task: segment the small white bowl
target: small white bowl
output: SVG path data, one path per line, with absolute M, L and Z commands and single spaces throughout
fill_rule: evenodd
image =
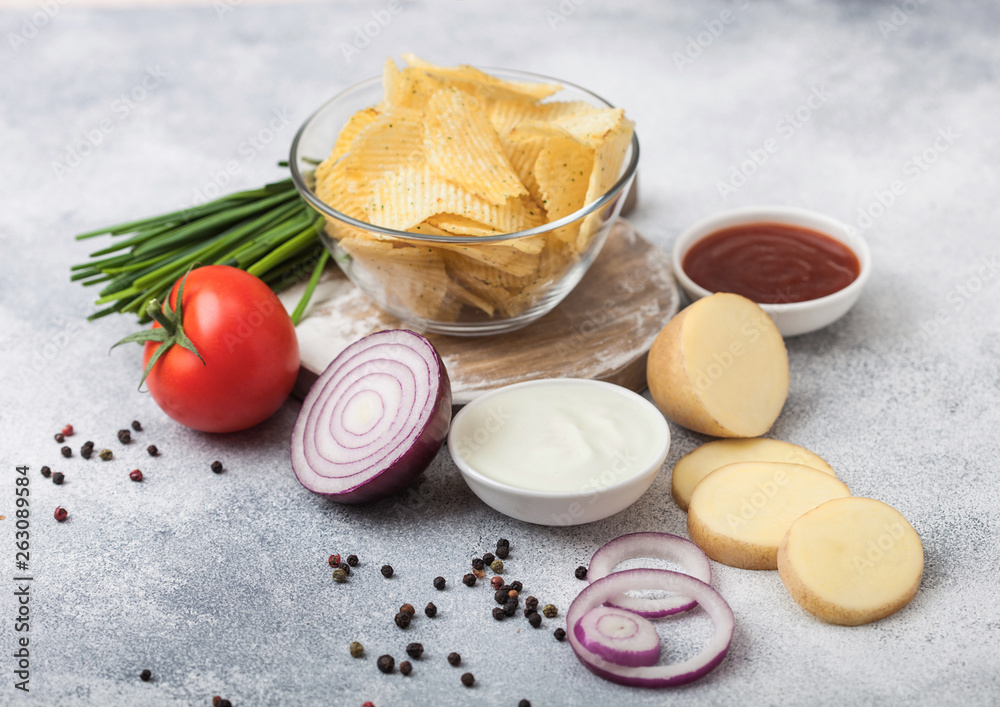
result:
M 713 293 L 694 282 L 684 271 L 682 265 L 684 258 L 693 245 L 706 236 L 721 229 L 756 223 L 777 223 L 807 228 L 825 234 L 847 246 L 858 258 L 860 269 L 858 277 L 846 287 L 827 296 L 807 301 L 783 304 L 761 304 L 762 309 L 769 314 L 785 338 L 815 331 L 832 323 L 844 315 L 855 303 L 871 275 L 871 255 L 868 245 L 862 236 L 853 234 L 850 228 L 841 222 L 823 214 L 799 208 L 770 206 L 772 207 L 749 207 L 726 212 L 704 219 L 683 232 L 674 243 L 672 260 L 675 275 L 688 296 L 694 301 Z
M 471 490 L 486 504 L 509 517 L 539 525 L 564 526 L 583 524 L 603 519 L 625 509 L 636 501 L 650 486 L 666 460 L 670 445 L 670 430 L 661 412 L 649 401 L 628 389 L 609 383 L 586 379 L 559 378 L 534 380 L 502 387 L 480 396 L 462 408 L 453 419 L 448 436 L 448 447 L 453 459 Z M 647 415 L 651 423 L 662 430 L 655 454 L 650 454 L 648 459 L 637 459 L 635 463 L 637 470 L 625 478 L 597 489 L 572 492 L 549 492 L 523 488 L 496 480 L 477 471 L 461 454 L 462 443 L 478 430 L 467 429 L 474 419 L 471 411 L 494 403 L 511 389 L 550 386 L 597 386 L 613 390 L 627 399 L 634 406 L 636 415 Z

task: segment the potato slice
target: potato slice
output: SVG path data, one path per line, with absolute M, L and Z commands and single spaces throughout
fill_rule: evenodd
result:
M 924 556 L 920 537 L 903 515 L 887 504 L 870 498 L 853 497 L 831 500 L 804 514 L 792 524 L 781 543 L 778 554 L 778 572 L 788 592 L 804 609 L 826 622 L 843 625 L 859 625 L 885 618 L 906 606 L 917 593 L 922 579 Z
M 658 335 L 651 349 L 647 364 L 647 380 L 652 397 L 661 411 L 673 421 L 695 431 L 719 437 L 756 437 L 768 431 L 780 412 L 788 393 L 789 375 L 787 351 L 779 330 L 771 319 L 757 304 L 742 296 L 729 293 L 717 293 L 694 302 L 674 317 Z
M 816 454 L 800 446 L 778 440 L 755 438 L 717 440 L 700 446 L 680 459 L 674 467 L 672 474 L 672 495 L 675 501 L 683 510 L 687 511 L 693 490 L 702 479 L 716 469 L 734 462 L 764 461 L 802 464 L 835 476 L 835 472 L 829 464 Z
M 710 558 L 731 566 L 746 569 L 776 569 L 779 544 L 794 521 L 803 514 L 832 499 L 850 496 L 848 487 L 831 475 L 803 465 L 774 462 L 740 462 L 724 466 L 707 475 L 694 489 L 688 511 L 688 531 L 691 538 Z

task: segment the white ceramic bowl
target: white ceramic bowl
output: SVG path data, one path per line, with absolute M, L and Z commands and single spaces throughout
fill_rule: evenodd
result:
M 670 432 L 666 420 L 657 408 L 643 397 L 621 386 L 587 379 L 559 378 L 528 381 L 496 389 L 477 398 L 461 409 L 453 419 L 448 436 L 449 451 L 469 487 L 487 505 L 512 518 L 541 525 L 558 526 L 578 525 L 603 519 L 625 509 L 637 500 L 650 486 L 660 470 L 668 454 L 670 443 Z M 597 489 L 574 492 L 547 492 L 527 489 L 501 482 L 477 471 L 461 453 L 463 443 L 480 430 L 471 428 L 474 423 L 472 411 L 491 404 L 507 390 L 552 385 L 599 386 L 613 390 L 628 400 L 628 405 L 634 406 L 636 415 L 647 415 L 656 428 L 662 425 L 662 433 L 655 453 L 635 461 L 636 470 L 625 478 L 607 485 L 599 485 Z
M 807 228 L 820 232 L 844 244 L 857 255 L 861 270 L 857 278 L 845 288 L 824 297 L 796 303 L 760 305 L 774 320 L 783 336 L 790 337 L 815 331 L 832 323 L 845 314 L 857 300 L 871 275 L 871 253 L 863 236 L 853 234 L 848 226 L 837 220 L 820 213 L 798 208 L 769 206 L 744 208 L 722 213 L 702 220 L 683 232 L 676 240 L 673 249 L 673 267 L 675 275 L 685 291 L 693 301 L 713 293 L 694 282 L 684 271 L 682 265 L 685 256 L 693 245 L 706 236 L 721 229 L 761 222 L 777 223 Z

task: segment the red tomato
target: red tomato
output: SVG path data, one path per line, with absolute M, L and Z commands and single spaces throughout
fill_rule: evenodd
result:
M 273 291 L 258 278 L 234 267 L 224 266 L 207 266 L 192 270 L 185 278 L 182 305 L 182 328 L 203 359 L 178 345 L 171 347 L 154 365 L 145 381 L 155 401 L 171 418 L 192 429 L 209 432 L 230 432 L 251 427 L 270 417 L 289 395 L 297 376 L 300 358 L 295 329 L 289 316 Z M 161 343 L 147 341 L 144 351 L 144 367 Z M 170 303 L 176 304 L 179 281 L 170 292 Z

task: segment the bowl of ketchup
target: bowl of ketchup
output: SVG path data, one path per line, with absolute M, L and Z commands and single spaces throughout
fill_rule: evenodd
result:
M 705 219 L 686 230 L 678 237 L 673 250 L 674 272 L 692 301 L 716 292 L 734 292 L 755 301 L 772 317 L 784 336 L 795 336 L 823 328 L 843 316 L 856 302 L 870 275 L 871 255 L 866 242 L 841 222 L 819 213 L 792 207 L 751 207 L 727 212 Z

